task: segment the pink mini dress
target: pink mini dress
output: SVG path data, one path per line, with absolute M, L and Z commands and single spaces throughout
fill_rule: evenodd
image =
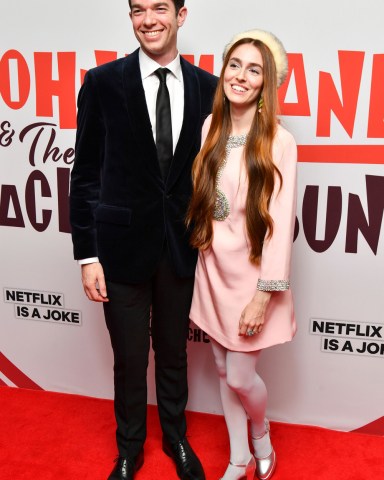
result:
M 249 260 L 249 244 L 245 221 L 245 208 L 248 182 L 244 162 L 244 145 L 235 137 L 231 137 L 232 148 L 227 145 L 226 163 L 220 174 L 218 187 L 225 196 L 229 206 L 229 215 L 223 220 L 213 220 L 214 237 L 211 247 L 207 250 L 199 252 L 190 317 L 193 322 L 221 345 L 232 351 L 253 351 L 289 341 L 293 338 L 296 330 L 292 294 L 289 288 L 289 276 L 291 253 L 294 231 L 296 207 L 296 174 L 297 148 L 293 136 L 279 124 L 273 144 L 273 159 L 283 178 L 283 185 L 279 192 L 280 183 L 276 175 L 275 188 L 269 206 L 269 212 L 273 219 L 274 227 L 273 236 L 264 242 L 260 265 L 254 265 Z M 263 332 L 250 337 L 239 336 L 238 332 L 240 316 L 243 310 L 253 297 L 257 289 L 272 291 L 272 296 L 267 308 Z M 204 142 L 212 117 L 208 117 L 203 127 L 202 137 Z

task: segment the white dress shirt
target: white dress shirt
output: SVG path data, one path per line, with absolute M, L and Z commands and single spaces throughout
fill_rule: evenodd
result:
M 178 53 L 175 59 L 169 64 L 164 67 L 169 69 L 171 73 L 168 73 L 166 81 L 170 97 L 172 124 L 173 152 L 175 152 L 176 146 L 179 139 L 183 121 L 184 113 L 184 84 L 180 61 L 180 54 Z M 139 62 L 143 86 L 154 139 L 156 143 L 156 99 L 160 81 L 154 73 L 157 69 L 163 67 L 149 57 L 140 48 L 139 53 Z M 100 260 L 96 257 L 78 260 L 79 265 L 94 263 Z
M 171 111 L 172 123 L 173 151 L 174 153 L 180 135 L 184 114 L 184 86 L 179 53 L 176 58 L 169 64 L 164 67 L 169 69 L 171 73 L 168 73 L 166 82 L 169 91 Z M 152 128 L 153 135 L 156 143 L 156 99 L 160 81 L 154 72 L 162 66 L 150 58 L 140 49 L 139 52 L 139 61 L 142 81 L 145 93 L 146 101 Z

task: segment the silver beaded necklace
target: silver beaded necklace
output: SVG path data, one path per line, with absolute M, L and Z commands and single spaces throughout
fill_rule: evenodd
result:
M 230 207 L 229 202 L 224 193 L 219 188 L 220 184 L 220 180 L 224 169 L 226 165 L 230 152 L 232 148 L 237 148 L 246 144 L 248 134 L 243 134 L 241 135 L 231 135 L 228 137 L 225 149 L 225 155 L 223 160 L 218 170 L 215 183 L 216 187 L 216 195 L 215 206 L 213 216 L 214 220 L 220 221 L 224 221 L 228 217 L 230 213 Z

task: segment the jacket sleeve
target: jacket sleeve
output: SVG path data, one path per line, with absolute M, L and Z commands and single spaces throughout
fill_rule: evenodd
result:
M 104 149 L 104 142 L 105 132 L 95 78 L 91 69 L 87 74 L 78 96 L 78 105 L 77 128 L 74 164 L 71 175 L 70 198 L 70 218 L 72 229 L 72 237 L 75 259 L 80 259 L 98 256 L 94 212 L 99 202 L 100 188 L 100 172 Z
M 209 114 L 207 118 L 205 120 L 202 127 L 201 142 L 201 147 L 203 146 L 207 137 L 211 123 L 212 118 L 212 114 Z
M 269 212 L 273 220 L 273 233 L 271 238 L 265 240 L 262 252 L 260 270 L 260 277 L 258 281 L 257 289 L 267 291 L 280 291 L 289 289 L 289 279 L 291 255 L 296 215 L 296 183 L 297 161 L 297 149 L 295 141 L 292 135 L 280 126 L 273 145 L 273 159 L 281 174 L 283 182 L 281 188 L 279 179 L 276 173 L 274 191 L 270 201 Z

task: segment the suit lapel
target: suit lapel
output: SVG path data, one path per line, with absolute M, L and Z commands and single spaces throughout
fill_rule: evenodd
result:
M 184 88 L 184 111 L 183 122 L 178 142 L 176 148 L 167 182 L 167 187 L 170 188 L 175 182 L 190 156 L 190 151 L 194 148 L 196 137 L 199 133 L 201 113 L 201 105 L 199 84 L 197 76 L 192 65 L 181 57 L 180 58 L 183 76 Z
M 157 158 L 157 151 L 153 136 L 152 129 L 147 107 L 144 90 L 142 82 L 139 62 L 138 49 L 126 58 L 123 67 L 123 82 L 126 104 L 126 109 L 128 117 L 130 131 L 133 132 L 133 136 L 140 145 L 140 149 L 142 153 L 141 160 L 144 158 L 148 165 L 157 176 L 161 177 L 160 169 Z

